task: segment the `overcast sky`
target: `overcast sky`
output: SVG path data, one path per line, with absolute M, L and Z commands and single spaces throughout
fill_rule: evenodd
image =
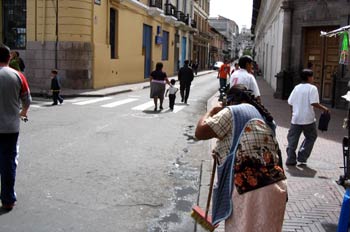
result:
M 253 0 L 210 0 L 210 17 L 216 17 L 219 15 L 224 16 L 222 17 L 228 18 L 236 22 L 240 30 L 244 24 L 248 29 L 251 27 L 252 5 Z

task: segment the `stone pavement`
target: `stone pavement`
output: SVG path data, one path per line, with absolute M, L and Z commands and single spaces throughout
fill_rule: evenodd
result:
M 147 88 L 149 88 L 150 84 L 148 80 L 145 80 L 144 82 L 128 84 L 119 85 L 112 87 L 97 89 L 73 89 L 61 88 L 61 95 L 66 98 L 75 97 L 101 97 L 108 96 L 131 91 Z M 51 94 L 49 85 L 47 89 L 32 87 L 34 86 L 30 86 L 31 92 L 32 97 L 49 97 Z M 214 72 L 213 70 L 206 70 L 204 71 L 199 71 L 195 78 L 199 76 L 205 75 Z M 177 76 L 170 76 L 167 78 L 177 80 Z
M 339 215 L 344 192 L 344 188 L 335 183 L 344 170 L 339 168 L 343 166 L 342 145 L 342 138 L 348 134 L 346 130 L 342 128 L 343 120 L 347 115 L 347 110 L 331 109 L 331 122 L 330 120 L 328 131 L 322 133 L 318 130 L 318 137 L 311 155 L 308 161 L 307 165 L 298 165 L 295 167 L 284 167 L 287 175 L 289 200 L 288 199 L 283 228 L 284 232 L 318 231 L 323 232 L 334 232 L 337 228 Z M 273 98 L 273 89 L 259 76 L 257 80 L 262 96 L 262 102 L 272 114 L 278 126 L 276 132 L 280 147 L 283 153 L 283 162 L 286 160 L 287 135 L 290 122 L 290 109 L 286 100 L 282 100 Z M 208 158 L 203 164 L 201 186 L 200 191 L 199 204 L 204 210 L 205 206 L 208 190 L 212 161 Z M 208 108 L 217 103 L 218 93 L 208 101 Z M 210 157 L 210 152 L 215 140 L 212 140 L 208 152 L 208 157 Z M 220 232 L 224 231 L 223 222 L 216 231 Z M 199 225 L 196 231 L 204 231 Z M 317 119 L 320 113 L 316 109 Z

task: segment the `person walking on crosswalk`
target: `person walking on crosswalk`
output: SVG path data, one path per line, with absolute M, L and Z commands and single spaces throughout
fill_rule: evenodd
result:
M 150 73 L 150 98 L 154 98 L 154 104 L 155 106 L 154 111 L 157 111 L 157 107 L 158 99 L 159 97 L 160 103 L 159 109 L 163 111 L 163 103 L 165 91 L 165 85 L 167 84 L 171 85 L 166 74 L 162 69 L 163 69 L 163 63 L 159 62 L 156 65 L 156 69 Z
M 178 79 L 180 82 L 180 88 L 181 102 L 184 102 L 186 105 L 187 103 L 190 92 L 191 82 L 193 81 L 194 77 L 193 71 L 189 66 L 189 61 L 187 60 L 184 61 L 184 66 L 179 70 L 178 75 Z
M 51 85 L 52 97 L 53 101 L 52 105 L 57 105 L 59 100 L 61 105 L 62 104 L 64 100 L 60 94 L 61 85 L 60 84 L 58 77 L 58 70 L 54 69 L 51 72 Z
M 170 83 L 171 83 L 170 87 L 167 90 L 165 95 L 167 96 L 168 94 L 169 98 L 169 106 L 170 110 L 174 111 L 174 107 L 176 96 L 177 91 L 178 93 L 178 88 L 175 87 L 175 83 L 176 83 L 175 79 L 171 79 Z

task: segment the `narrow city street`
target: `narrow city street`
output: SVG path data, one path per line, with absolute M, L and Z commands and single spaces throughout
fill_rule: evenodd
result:
M 197 201 L 200 170 L 202 159 L 206 158 L 208 148 L 204 142 L 195 142 L 194 137 L 194 129 L 199 117 L 206 109 L 207 99 L 217 91 L 218 82 L 214 73 L 195 78 L 188 104 L 180 103 L 180 94 L 178 94 L 174 111 L 169 111 L 167 98 L 164 103 L 164 111 L 154 113 L 152 100 L 149 96 L 149 88 L 108 97 L 66 99 L 62 105 L 52 107 L 50 99 L 35 98 L 29 116 L 29 121 L 21 125 L 19 165 L 16 186 L 18 201 L 14 210 L 0 216 L 0 231 L 12 232 L 95 231 L 111 232 L 122 231 L 193 231 L 194 222 L 190 215 L 191 208 Z

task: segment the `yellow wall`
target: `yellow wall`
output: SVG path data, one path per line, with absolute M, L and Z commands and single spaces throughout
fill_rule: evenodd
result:
M 173 44 L 175 30 L 172 26 L 163 22 L 164 20 L 159 17 L 155 18 L 148 15 L 145 11 L 127 3 L 109 5 L 103 0 L 100 6 L 95 5 L 94 18 L 94 69 L 94 88 L 100 88 L 115 85 L 129 83 L 134 83 L 144 81 L 144 57 L 142 53 L 143 25 L 144 23 L 153 27 L 152 40 L 152 70 L 156 63 L 160 61 L 164 63 L 164 70 L 169 75 L 173 74 L 174 66 L 174 42 Z M 110 59 L 109 34 L 109 7 L 112 7 L 118 11 L 119 29 L 117 59 Z M 161 26 L 165 30 L 169 32 L 169 59 L 166 61 L 161 61 L 162 50 L 162 46 L 154 44 L 154 39 L 156 35 L 157 26 Z
M 144 78 L 144 56 L 142 55 L 143 23 L 153 27 L 152 40 L 152 69 L 154 69 L 156 63 L 160 61 L 164 63 L 164 70 L 170 77 L 174 72 L 174 47 L 175 27 L 164 22 L 164 16 L 153 17 L 147 14 L 146 10 L 127 1 L 111 0 L 105 0 L 101 1 L 101 5 L 94 4 L 94 0 L 59 0 L 58 19 L 58 41 L 63 47 L 65 43 L 79 42 L 91 44 L 92 50 L 92 65 L 89 71 L 91 75 L 93 88 L 101 88 L 123 84 L 140 82 L 149 80 Z M 56 41 L 56 0 L 27 0 L 27 42 L 35 42 L 43 44 Z M 111 59 L 109 40 L 109 18 L 110 6 L 118 11 L 118 48 L 117 59 Z M 157 26 L 169 32 L 169 48 L 167 61 L 161 61 L 162 51 L 162 46 L 154 44 Z M 64 62 L 72 62 L 69 60 L 59 60 L 59 68 L 65 69 L 61 66 Z M 70 51 L 59 51 L 59 56 Z M 84 66 L 88 64 L 85 60 Z M 83 69 L 81 66 L 76 69 Z M 45 49 L 44 45 L 40 49 Z M 68 70 L 73 70 L 70 66 Z
M 72 41 L 87 42 L 91 41 L 92 19 L 92 0 L 77 0 L 73 1 L 69 0 L 58 0 L 58 41 Z M 56 0 L 32 0 L 27 2 L 27 41 L 56 41 Z

